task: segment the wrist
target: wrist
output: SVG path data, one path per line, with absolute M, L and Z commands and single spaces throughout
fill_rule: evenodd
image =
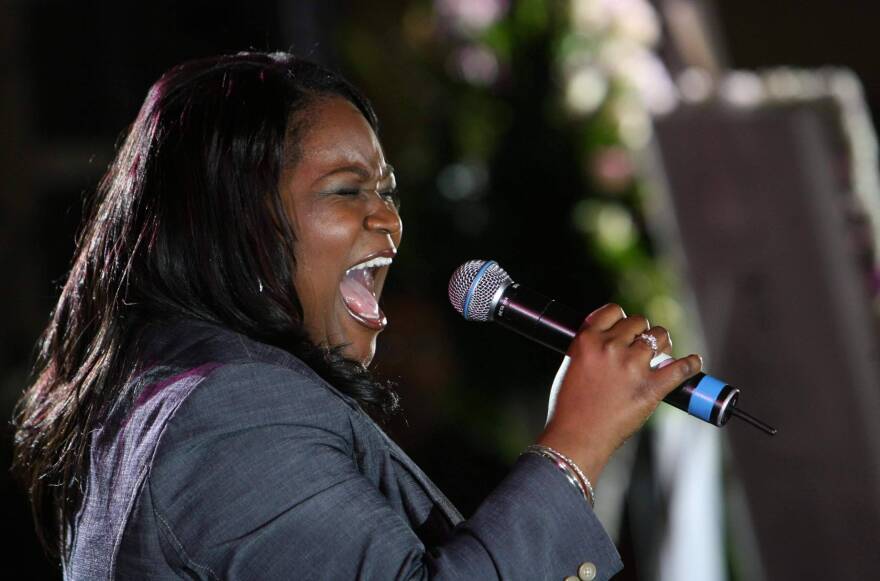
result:
M 576 463 L 572 459 L 555 449 L 545 445 L 537 444 L 533 444 L 528 447 L 524 453 L 532 453 L 544 457 L 555 465 L 566 477 L 573 486 L 578 489 L 584 498 L 593 509 L 596 501 L 594 487 L 590 480 Z
M 549 447 L 571 459 L 583 472 L 588 479 L 595 485 L 599 478 L 610 456 L 610 452 L 605 452 L 598 446 L 583 445 L 583 436 L 565 433 L 564 431 L 547 429 L 538 439 L 536 443 L 540 445 Z

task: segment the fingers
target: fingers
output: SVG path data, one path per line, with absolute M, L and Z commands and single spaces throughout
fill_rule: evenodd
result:
M 656 369 L 652 371 L 655 381 L 654 383 L 664 396 L 673 390 L 684 381 L 702 371 L 702 358 L 698 355 L 694 354 L 673 361 L 662 367 Z
M 633 348 L 640 360 L 643 356 L 649 359 L 660 353 L 671 354 L 672 344 L 668 331 L 662 327 L 652 327 L 645 316 L 637 315 L 627 317 L 621 307 L 615 304 L 607 304 L 589 315 L 584 322 L 582 329 L 589 329 L 604 336 L 603 342 L 609 343 L 628 348 Z M 649 335 L 656 340 L 656 344 L 639 336 L 643 334 Z
M 644 350 L 646 353 L 650 353 L 652 358 L 659 353 L 663 353 L 672 354 L 672 345 L 671 338 L 668 331 L 664 327 L 658 326 L 645 331 L 634 338 L 631 344 L 632 347 Z M 649 341 L 641 337 L 642 334 L 652 336 L 656 341 L 656 351 Z
M 628 317 L 619 305 L 611 303 L 599 308 L 588 316 L 584 322 L 582 329 L 588 328 L 594 332 L 592 342 L 604 343 L 608 346 L 614 345 L 625 348 L 619 352 L 625 359 L 629 353 L 632 364 L 639 368 L 644 361 L 649 361 L 659 353 L 672 354 L 672 342 L 668 330 L 662 326 L 652 327 L 645 316 L 635 315 Z M 656 368 L 645 372 L 654 375 L 652 383 L 657 386 L 665 395 L 685 380 L 699 372 L 702 367 L 702 361 L 698 354 L 679 359 L 669 359 Z M 650 341 L 639 336 L 643 334 L 653 337 L 656 341 L 656 346 Z
M 616 341 L 625 345 L 631 345 L 637 336 L 649 330 L 650 324 L 644 316 L 638 315 L 634 315 L 618 321 L 608 332 L 612 336 L 612 340 Z
M 605 331 L 611 329 L 618 321 L 626 319 L 626 315 L 622 308 L 618 305 L 611 303 L 603 306 L 589 314 L 585 319 L 583 326 L 588 326 L 598 331 Z
M 672 350 L 672 343 L 670 335 L 667 329 L 661 326 L 655 326 L 645 333 L 652 335 L 657 340 L 658 348 L 658 352 L 671 354 Z

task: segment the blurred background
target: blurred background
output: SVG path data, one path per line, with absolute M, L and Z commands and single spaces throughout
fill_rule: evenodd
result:
M 870 44 L 875 24 L 857 0 L 374 0 L 370 2 L 269 0 L 126 3 L 1 0 L 0 5 L 0 176 L 0 268 L 8 282 L 0 287 L 0 412 L 9 419 L 33 361 L 33 347 L 53 305 L 71 259 L 84 196 L 92 191 L 151 84 L 166 68 L 189 58 L 242 50 L 289 50 L 342 71 L 373 100 L 381 121 L 381 139 L 401 185 L 405 237 L 383 299 L 390 324 L 380 341 L 376 372 L 397 382 L 405 412 L 387 428 L 467 516 L 544 426 L 548 390 L 560 357 L 490 325 L 467 324 L 448 305 L 445 286 L 454 267 L 471 258 L 494 258 L 518 281 L 587 312 L 612 300 L 673 330 L 677 353 L 703 352 L 707 370 L 742 389 L 741 406 L 781 429 L 773 439 L 735 420 L 720 430 L 671 409 L 660 409 L 642 433 L 622 448 L 597 485 L 598 512 L 624 557 L 623 580 L 714 580 L 866 579 L 880 571 L 880 430 L 875 419 L 880 411 L 880 278 L 876 255 L 880 214 L 877 145 L 870 113 L 880 107 L 880 65 Z M 2 471 L 5 564 L 21 579 L 59 579 L 37 544 L 23 491 Z M 4 429 L 0 455 L 4 468 L 11 460 L 11 429 Z

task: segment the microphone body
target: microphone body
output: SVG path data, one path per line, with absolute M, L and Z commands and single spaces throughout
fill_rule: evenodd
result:
M 515 283 L 495 261 L 472 260 L 461 265 L 454 273 L 449 284 L 449 295 L 452 305 L 465 319 L 473 321 L 494 321 L 520 334 L 565 355 L 586 316 L 558 302 Z M 727 423 L 731 415 L 740 417 L 769 434 L 776 433 L 775 429 L 736 408 L 739 390 L 705 373 L 699 373 L 683 383 L 664 398 L 665 402 L 699 419 L 719 427 Z M 662 353 L 656 355 L 650 362 L 651 367 L 656 367 L 672 357 Z
M 560 353 L 564 354 L 580 328 L 586 316 L 555 300 L 512 282 L 495 293 L 488 318 L 507 328 Z M 719 427 L 727 423 L 740 391 L 718 379 L 701 372 L 685 381 L 664 398 L 665 402 L 699 419 Z M 650 362 L 653 367 L 671 358 L 665 354 L 660 354 Z

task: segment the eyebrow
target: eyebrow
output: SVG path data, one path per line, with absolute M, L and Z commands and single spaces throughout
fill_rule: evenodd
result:
M 353 173 L 357 175 L 362 179 L 367 180 L 372 173 L 360 165 L 348 165 L 336 168 L 319 177 L 319 180 L 341 173 Z M 394 168 L 390 164 L 386 164 L 384 170 L 380 175 L 378 181 L 380 182 L 386 180 L 394 174 Z

